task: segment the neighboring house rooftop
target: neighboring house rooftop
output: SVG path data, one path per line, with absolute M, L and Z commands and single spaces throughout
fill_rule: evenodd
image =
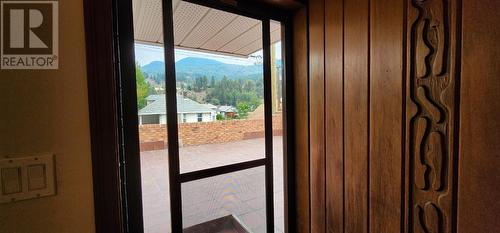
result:
M 177 113 L 209 113 L 215 111 L 204 105 L 180 95 L 177 95 Z M 146 98 L 147 101 L 154 101 L 143 108 L 139 110 L 139 115 L 149 115 L 162 114 L 166 114 L 166 99 L 164 94 L 162 95 L 151 95 Z
M 216 110 L 218 109 L 218 107 L 212 104 L 208 103 L 206 104 L 202 104 L 205 106 L 211 109 Z
M 219 106 L 217 110 L 221 112 L 234 112 L 237 110 L 232 106 Z
M 164 94 L 153 94 L 155 95 L 150 95 L 146 97 L 146 100 L 149 101 L 155 101 L 160 99 L 164 99 L 166 98 Z

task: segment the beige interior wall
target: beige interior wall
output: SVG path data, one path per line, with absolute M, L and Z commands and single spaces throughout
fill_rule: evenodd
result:
M 86 72 L 83 9 L 83 0 L 59 1 L 59 70 L 44 71 L 38 70 L 9 71 L 0 70 L 0 156 L 16 154 L 29 154 L 39 152 L 50 152 L 56 154 L 57 192 L 56 196 L 18 202 L 10 204 L 0 204 L 0 232 L 17 233 L 49 233 L 94 232 L 94 224 L 90 145 Z

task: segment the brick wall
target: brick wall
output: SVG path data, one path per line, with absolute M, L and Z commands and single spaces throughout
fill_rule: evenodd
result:
M 264 137 L 264 121 L 261 119 L 244 119 L 240 120 L 229 120 L 209 122 L 183 123 L 179 125 L 179 139 L 180 146 L 198 145 L 216 143 L 221 143 L 241 140 Z M 156 150 L 166 148 L 167 142 L 167 130 L 165 124 L 156 124 L 152 125 L 139 125 L 139 134 L 141 149 L 141 151 Z M 282 119 L 281 115 L 273 116 L 273 135 L 282 135 Z

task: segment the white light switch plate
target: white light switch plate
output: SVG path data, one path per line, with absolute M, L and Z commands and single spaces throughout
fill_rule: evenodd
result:
M 0 158 L 0 203 L 8 203 L 23 200 L 55 195 L 56 191 L 55 181 L 54 158 L 54 154 L 43 154 L 25 157 L 5 158 Z

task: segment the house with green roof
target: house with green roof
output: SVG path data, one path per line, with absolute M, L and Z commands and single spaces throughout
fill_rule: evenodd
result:
M 206 105 L 197 102 L 181 95 L 177 95 L 177 104 L 178 122 L 181 123 L 204 122 L 208 122 L 215 121 L 216 117 L 216 110 Z M 147 104 L 144 108 L 140 109 L 138 113 L 139 117 L 139 124 L 166 124 L 167 122 L 166 111 L 167 113 L 166 100 L 165 95 L 163 94 L 161 95 L 151 95 L 146 98 Z

